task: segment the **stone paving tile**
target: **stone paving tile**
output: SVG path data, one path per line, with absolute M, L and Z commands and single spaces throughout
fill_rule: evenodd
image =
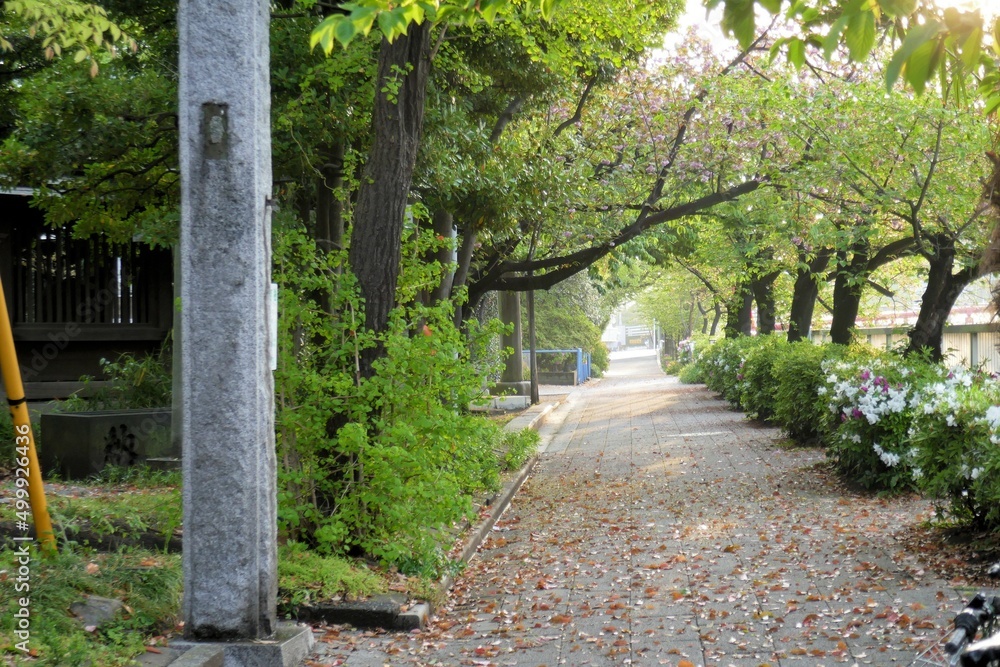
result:
M 420 633 L 342 633 L 324 640 L 313 664 L 364 667 L 371 665 L 714 665 L 735 667 L 909 664 L 929 638 L 939 636 L 959 603 L 956 591 L 923 572 L 918 560 L 894 539 L 899 528 L 929 515 L 929 505 L 917 499 L 881 499 L 842 491 L 822 473 L 823 455 L 819 450 L 788 448 L 779 432 L 750 422 L 699 386 L 684 386 L 662 376 L 651 359 L 615 363 L 605 380 L 572 393 L 542 432 L 549 448 L 483 548 L 457 582 L 448 603 L 428 630 Z

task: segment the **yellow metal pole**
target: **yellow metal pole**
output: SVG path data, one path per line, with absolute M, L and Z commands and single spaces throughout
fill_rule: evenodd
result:
M 38 540 L 44 553 L 53 555 L 56 551 L 56 544 L 44 492 L 40 466 L 38 461 L 26 398 L 15 350 L 11 325 L 2 284 L 0 284 L 0 368 L 15 430 L 15 446 L 20 470 L 26 469 L 26 479 L 21 472 L 15 479 L 21 489 L 21 480 L 27 479 L 27 490 Z

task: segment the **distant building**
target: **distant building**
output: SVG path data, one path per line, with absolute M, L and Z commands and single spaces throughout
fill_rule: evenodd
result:
M 628 302 L 625 306 L 614 312 L 608 325 L 602 335 L 602 340 L 610 351 L 628 349 L 651 348 L 653 344 L 653 333 L 650 327 L 641 321 L 635 309 L 635 302 Z

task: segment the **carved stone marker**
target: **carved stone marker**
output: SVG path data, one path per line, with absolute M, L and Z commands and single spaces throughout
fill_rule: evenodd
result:
M 187 640 L 255 640 L 272 638 L 276 629 L 276 476 L 273 421 L 273 380 L 269 367 L 268 296 L 270 281 L 270 198 L 272 180 L 270 159 L 269 8 L 267 1 L 181 0 L 179 5 L 180 63 L 179 110 L 182 189 L 180 256 L 180 396 L 175 397 L 183 443 L 184 577 L 183 615 Z

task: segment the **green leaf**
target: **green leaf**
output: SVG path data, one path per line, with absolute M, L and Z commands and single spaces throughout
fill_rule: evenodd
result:
M 916 0 L 879 0 L 878 4 L 882 11 L 891 17 L 908 16 L 912 14 L 916 9 Z
M 358 33 L 353 23 L 345 18 L 345 19 L 338 22 L 334 31 L 334 35 L 339 42 L 346 48 L 352 40 Z
M 435 17 L 435 21 L 442 22 L 446 22 L 451 15 L 460 14 L 462 10 L 458 7 L 453 5 L 446 5 L 439 8 L 436 12 Z
M 975 68 L 978 63 L 982 50 L 983 32 L 982 28 L 977 26 L 972 31 L 963 44 L 961 58 L 964 65 L 970 69 Z
M 823 40 L 823 50 L 824 58 L 829 59 L 839 44 L 841 35 L 853 16 L 848 14 L 845 12 L 831 27 L 829 31 Z
M 923 93 L 927 83 L 931 78 L 938 63 L 941 46 L 937 40 L 923 42 L 906 60 L 904 76 L 906 80 L 919 95 Z
M 402 14 L 402 8 L 398 8 L 391 11 L 383 11 L 378 14 L 378 20 L 379 26 L 386 38 L 390 43 L 394 41 L 396 37 L 405 34 L 408 26 L 408 22 L 404 18 Z
M 492 24 L 494 21 L 496 16 L 503 8 L 506 2 L 488 1 L 480 3 L 480 13 L 484 21 L 488 24 Z
M 373 26 L 378 11 L 378 7 L 368 6 L 363 7 L 359 6 L 351 12 L 349 17 L 357 33 L 363 34 L 367 36 L 370 32 Z
M 845 35 L 845 42 L 848 48 L 851 61 L 861 61 L 866 59 L 875 43 L 876 31 L 875 17 L 872 11 L 863 11 L 850 18 Z
M 770 66 L 774 61 L 777 56 L 780 52 L 782 47 L 788 43 L 791 38 L 784 38 L 778 40 L 770 47 L 769 52 L 768 65 Z
M 897 80 L 904 66 L 912 54 L 923 45 L 936 37 L 943 29 L 943 25 L 934 19 L 912 29 L 907 35 L 899 49 L 895 52 L 886 70 L 886 81 L 887 89 L 891 89 Z
M 88 57 L 88 52 L 82 49 L 78 50 L 74 56 L 74 62 L 79 63 Z
M 423 22 L 425 15 L 424 9 L 418 4 L 412 4 L 400 8 L 401 16 L 407 24 L 412 23 L 420 24 Z
M 758 0 L 760 5 L 766 9 L 770 13 L 774 15 L 778 14 L 781 10 L 782 0 Z
M 793 38 L 788 43 L 788 59 L 798 70 L 805 64 L 806 56 L 805 44 L 801 39 Z
M 314 49 L 319 44 L 326 55 L 331 53 L 333 46 L 333 41 L 337 25 L 345 18 L 342 14 L 334 14 L 324 19 L 319 25 L 317 25 L 310 34 L 310 49 Z
M 994 21 L 991 32 L 992 32 L 992 47 L 996 54 L 1000 57 L 1000 15 Z
M 752 0 L 725 0 L 725 5 L 722 22 L 723 29 L 734 36 L 742 48 L 748 47 L 756 36 L 754 8 L 755 4 Z
M 988 98 L 987 98 L 985 107 L 984 114 L 988 116 L 995 112 L 1000 106 L 1000 94 L 995 94 Z
M 540 5 L 540 9 L 543 19 L 547 20 L 551 20 L 552 17 L 557 4 L 559 0 L 541 0 Z

